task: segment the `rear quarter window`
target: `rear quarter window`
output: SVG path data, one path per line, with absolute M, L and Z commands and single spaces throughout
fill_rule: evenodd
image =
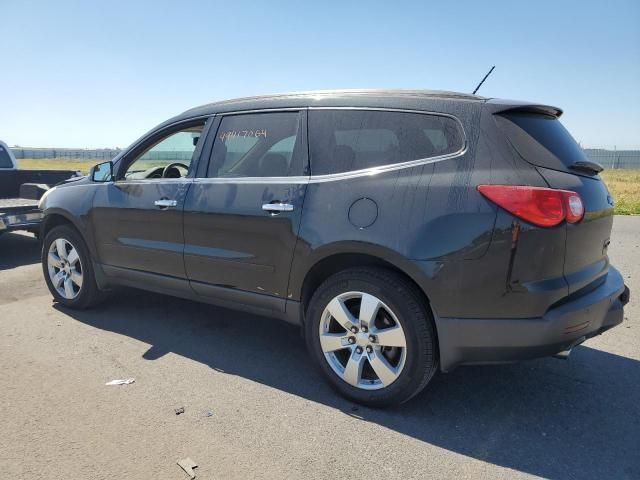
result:
M 515 149 L 527 161 L 535 165 L 556 170 L 567 171 L 569 166 L 578 161 L 586 161 L 587 158 L 580 146 L 557 118 L 552 116 L 540 114 L 515 112 L 496 115 L 496 121 L 501 129 Z
M 353 171 L 452 154 L 461 151 L 464 147 L 464 136 L 459 122 L 451 117 L 429 114 L 366 110 L 310 110 L 309 117 L 311 167 L 313 176 Z

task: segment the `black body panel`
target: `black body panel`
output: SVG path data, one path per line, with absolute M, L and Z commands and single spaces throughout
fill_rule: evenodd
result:
M 603 282 L 598 288 L 549 310 L 543 316 L 512 321 L 500 318 L 482 318 L 464 319 L 458 318 L 436 319 L 440 343 L 441 370 L 448 371 L 461 364 L 486 364 L 529 359 L 546 356 L 569 350 L 587 339 L 599 334 L 623 322 L 623 307 L 628 301 L 628 291 L 619 272 L 612 267 Z
M 188 193 L 184 210 L 184 260 L 186 271 L 195 291 L 206 296 L 210 290 L 200 284 L 207 284 L 280 297 L 286 296 L 290 268 L 297 237 L 306 185 L 282 183 L 265 184 L 236 182 L 217 182 L 203 179 L 195 181 Z M 262 205 L 276 201 L 294 205 L 294 211 L 272 215 L 262 209 Z
M 186 278 L 183 259 L 184 240 L 182 222 L 182 209 L 191 180 L 164 179 L 143 182 L 117 181 L 96 187 L 96 191 L 91 212 L 91 221 L 96 241 L 97 256 L 103 264 L 160 274 L 178 278 Z M 176 208 L 161 209 L 153 203 L 161 199 L 176 200 Z
M 213 140 L 208 138 L 208 149 L 198 169 L 200 179 L 196 178 L 187 196 L 184 208 L 184 262 L 187 275 L 195 292 L 204 296 L 219 296 L 223 288 L 258 294 L 252 303 L 259 303 L 261 295 L 267 308 L 277 307 L 284 312 L 284 303 L 273 300 L 286 298 L 289 275 L 300 223 L 308 178 L 303 176 L 265 177 L 240 176 L 233 178 L 212 176 L 212 170 L 219 170 L 223 162 L 217 155 L 228 153 L 226 147 L 216 149 Z M 295 126 L 296 146 L 292 153 L 293 175 L 301 175 L 309 171 L 306 141 L 306 111 L 271 112 L 280 118 L 289 116 Z M 243 120 L 253 116 L 254 122 L 270 114 L 254 115 L 218 116 L 212 124 L 210 138 L 218 136 L 217 144 L 226 136 L 218 132 L 229 118 L 242 125 Z M 272 212 L 263 209 L 266 204 L 285 204 L 291 206 L 292 211 Z M 208 173 L 214 178 L 206 178 Z
M 16 198 L 20 196 L 20 188 L 23 184 L 28 183 L 51 185 L 55 185 L 79 174 L 78 172 L 65 170 L 19 170 L 0 170 L 0 199 L 5 198 Z
M 573 293 L 588 285 L 607 273 L 609 266 L 607 251 L 610 241 L 610 235 L 613 223 L 613 200 L 604 183 L 599 177 L 572 174 L 541 168 L 541 172 L 551 187 L 574 191 L 580 194 L 585 208 L 584 219 L 577 224 L 566 224 L 567 235 L 566 251 L 564 262 L 564 274 L 569 286 L 569 293 Z
M 343 91 L 280 95 L 223 102 L 192 109 L 156 127 L 115 160 L 117 173 L 130 154 L 142 150 L 163 131 L 197 119 L 209 119 L 187 178 L 130 181 L 124 179 L 99 185 L 87 179 L 57 188 L 44 199 L 45 228 L 63 220 L 72 223 L 86 239 L 103 289 L 112 284 L 128 285 L 303 322 L 305 302 L 322 277 L 318 275 L 361 263 L 390 267 L 411 279 L 424 295 L 434 315 L 440 350 L 440 362 L 445 370 L 464 363 L 509 361 L 554 353 L 618 323 L 624 296 L 624 282 L 605 257 L 612 221 L 611 199 L 599 177 L 574 172 L 546 169 L 525 158 L 495 121 L 495 114 L 509 110 L 558 117 L 562 111 L 552 107 L 443 92 Z M 311 158 L 303 175 L 286 177 L 206 178 L 220 117 L 227 113 L 284 111 L 311 112 L 315 109 L 385 111 L 439 115 L 455 119 L 464 135 L 463 149 L 389 166 L 377 161 L 376 168 L 323 175 L 308 175 L 322 158 Z M 477 192 L 481 184 L 520 185 L 574 190 L 581 196 L 587 213 L 581 222 L 542 228 L 518 219 Z M 262 206 L 273 202 L 291 205 L 292 210 L 271 215 Z M 563 328 L 573 328 L 582 316 L 589 319 L 580 335 L 564 336 Z M 160 210 L 153 203 L 162 198 L 176 200 L 175 208 Z M 315 140 L 313 127 L 304 136 L 305 151 Z M 327 152 L 345 151 L 344 145 L 331 145 Z
M 39 234 L 43 213 L 38 208 L 38 200 L 51 185 L 79 176 L 79 172 L 62 170 L 28 170 L 0 169 L 0 233 L 17 230 L 24 230 Z M 0 147 L 0 153 L 4 148 Z M 11 159 L 7 157 L 9 164 Z

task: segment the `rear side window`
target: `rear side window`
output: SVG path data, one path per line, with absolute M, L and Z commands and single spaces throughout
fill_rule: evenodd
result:
M 438 115 L 384 111 L 354 110 L 310 110 L 309 117 L 311 166 L 313 176 L 353 171 L 456 153 L 464 148 L 464 137 L 458 122 L 452 118 Z
M 306 157 L 304 153 L 301 131 L 301 116 L 299 112 L 275 112 L 273 113 L 245 114 L 228 115 L 223 118 L 218 129 L 209 166 L 208 176 L 212 178 L 263 177 L 274 177 L 297 176 L 303 174 Z
M 512 145 L 525 160 L 535 165 L 547 168 L 566 171 L 568 167 L 578 161 L 585 161 L 587 158 L 580 146 L 557 118 L 548 115 L 528 113 L 514 113 L 496 115 L 496 121 Z
M 5 146 L 0 145 L 0 168 L 12 168 L 13 166 L 9 153 L 4 147 Z

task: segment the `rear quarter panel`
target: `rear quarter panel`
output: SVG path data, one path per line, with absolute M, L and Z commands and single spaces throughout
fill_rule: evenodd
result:
M 437 316 L 492 316 L 502 307 L 509 305 L 508 314 L 518 311 L 518 299 L 508 291 L 507 281 L 510 258 L 512 216 L 504 214 L 500 218 L 498 208 L 479 194 L 475 187 L 482 182 L 547 186 L 535 168 L 514 157 L 507 143 L 497 134 L 492 115 L 479 104 L 457 105 L 454 101 L 449 109 L 433 110 L 455 115 L 462 122 L 466 138 L 466 150 L 457 156 L 413 167 L 367 176 L 310 184 L 307 191 L 298 242 L 292 270 L 289 292 L 290 298 L 299 299 L 306 272 L 317 262 L 335 252 L 369 253 L 393 264 L 409 275 L 425 292 Z M 377 207 L 377 217 L 371 226 L 358 227 L 349 219 L 349 211 L 354 203 L 363 198 L 371 199 Z M 523 237 L 530 244 L 535 244 L 535 235 L 529 236 L 529 228 L 525 225 Z M 564 233 L 560 233 L 558 240 L 564 242 Z M 501 222 L 494 233 L 497 219 Z
M 465 132 L 466 144 L 464 151 L 456 156 L 416 166 L 378 173 L 373 175 L 363 175 L 326 181 L 315 181 L 313 176 L 307 190 L 298 241 L 292 269 L 289 291 L 290 298 L 299 299 L 305 275 L 318 261 L 336 253 L 368 253 L 400 266 L 425 289 L 436 304 L 446 289 L 451 287 L 447 273 L 451 264 L 483 256 L 490 242 L 497 209 L 480 198 L 474 185 L 489 178 L 489 168 L 476 168 L 476 154 L 481 106 L 460 102 L 452 109 L 430 110 L 453 114 L 461 121 Z M 360 223 L 354 214 L 362 204 L 368 218 Z

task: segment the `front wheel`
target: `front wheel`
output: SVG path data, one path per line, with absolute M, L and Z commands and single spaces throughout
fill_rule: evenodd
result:
M 96 284 L 93 268 L 88 250 L 84 241 L 78 232 L 70 226 L 60 225 L 48 232 L 43 242 L 41 257 L 43 271 L 46 283 L 55 301 L 65 306 L 79 309 L 88 308 L 98 303 L 103 298 Z
M 305 320 L 306 335 L 308 348 L 333 386 L 339 393 L 353 401 L 370 406 L 383 406 L 405 402 L 421 391 L 435 374 L 438 364 L 436 341 L 430 311 L 414 285 L 395 272 L 374 268 L 361 268 L 340 272 L 327 279 L 312 296 Z

